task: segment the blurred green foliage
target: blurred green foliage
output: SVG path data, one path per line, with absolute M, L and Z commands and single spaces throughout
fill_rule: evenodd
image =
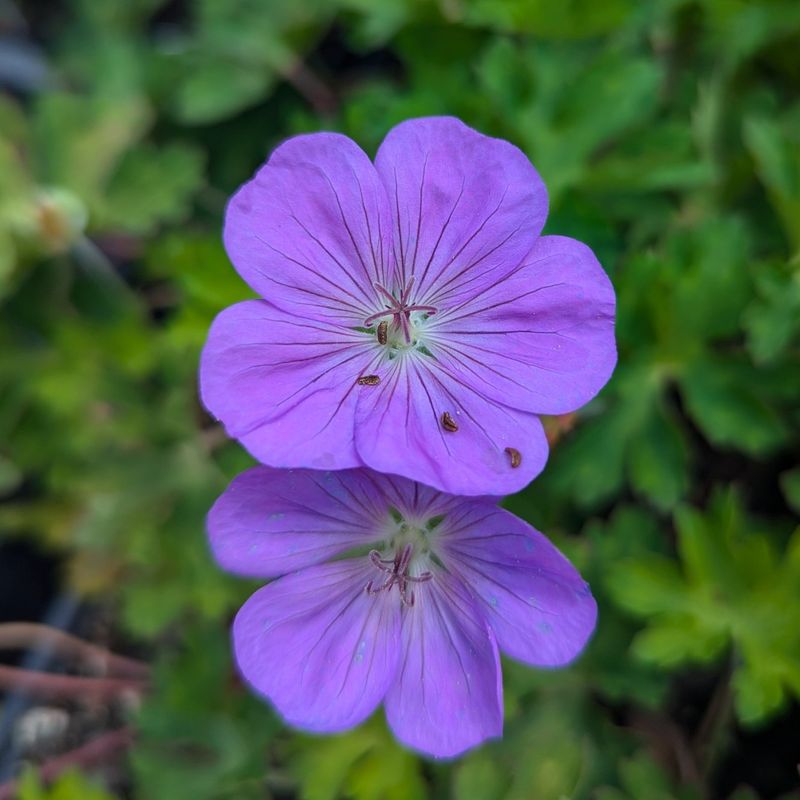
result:
M 748 781 L 761 773 L 739 734 L 742 727 L 770 730 L 800 697 L 800 319 L 800 6 L 795 0 L 567 0 L 193 0 L 64 0 L 20 9 L 45 49 L 0 69 L 0 81 L 26 89 L 0 95 L 0 536 L 31 538 L 65 557 L 67 586 L 114 609 L 120 630 L 154 654 L 156 686 L 134 719 L 139 735 L 130 760 L 133 797 L 195 800 L 297 796 L 309 800 L 450 797 L 458 800 L 751 798 L 792 789 L 792 762 L 770 786 L 749 790 L 725 772 L 736 759 Z M 227 634 L 229 617 L 254 586 L 222 575 L 206 553 L 203 516 L 228 479 L 250 461 L 204 414 L 196 398 L 196 361 L 210 322 L 222 307 L 249 294 L 228 263 L 219 240 L 225 199 L 285 136 L 306 130 L 340 129 L 372 152 L 390 127 L 406 117 L 445 113 L 520 145 L 533 160 L 551 190 L 550 232 L 576 236 L 594 247 L 618 288 L 620 366 L 608 387 L 580 414 L 551 424 L 557 440 L 545 475 L 507 505 L 555 538 L 590 579 L 601 606 L 598 632 L 582 660 L 563 673 L 538 673 L 506 664 L 506 735 L 452 764 L 424 762 L 395 745 L 379 716 L 351 734 L 319 740 L 291 733 L 232 677 Z M 106 798 L 75 772 L 44 791 L 31 772 L 22 780 L 24 800 Z M 0 27 L 27 43 L 31 32 L 0 3 Z M 699 697 L 685 689 L 692 676 L 707 685 Z
M 114 796 L 108 793 L 95 781 L 91 781 L 75 770 L 69 770 L 55 780 L 53 784 L 45 788 L 33 769 L 29 769 L 24 774 L 19 785 L 19 800 L 114 800 Z

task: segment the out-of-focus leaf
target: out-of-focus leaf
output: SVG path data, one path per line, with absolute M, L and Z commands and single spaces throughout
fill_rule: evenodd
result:
M 426 797 L 425 787 L 420 774 L 418 759 L 395 742 L 381 719 L 376 717 L 355 731 L 322 740 L 305 740 L 291 764 L 299 786 L 302 800 L 334 800 L 342 796 L 359 800 L 404 800 L 416 800 Z
M 771 41 L 788 38 L 800 30 L 800 8 L 791 0 L 773 0 L 769 2 L 747 3 L 730 3 L 725 0 L 703 0 L 702 5 L 708 16 L 710 39 L 714 46 L 719 48 L 727 67 L 732 69 L 743 60 Z
M 781 475 L 781 485 L 784 494 L 788 502 L 797 513 L 800 514 L 800 467 L 786 472 Z
M 759 372 L 744 361 L 718 358 L 693 362 L 686 367 L 682 375 L 681 386 L 688 411 L 713 444 L 738 449 L 757 455 L 766 454 L 786 441 L 787 428 L 777 410 L 768 403 L 760 390 Z
M 193 147 L 176 143 L 159 149 L 145 144 L 128 150 L 110 181 L 97 217 L 97 224 L 104 228 L 118 228 L 137 234 L 146 234 L 159 224 L 179 221 L 189 211 L 191 195 L 201 184 L 203 162 L 202 155 Z
M 689 788 L 674 788 L 666 774 L 646 753 L 638 753 L 618 764 L 623 791 L 610 787 L 601 787 L 595 796 L 598 800 L 638 800 L 645 797 L 654 800 L 698 800 L 698 793 Z
M 703 662 L 717 658 L 727 646 L 737 653 L 733 676 L 737 713 L 742 722 L 751 724 L 763 721 L 782 707 L 790 695 L 800 695 L 800 632 L 791 621 L 800 611 L 800 555 L 800 529 L 793 535 L 781 560 L 772 542 L 746 518 L 734 494 L 718 494 L 706 514 L 683 506 L 676 517 L 681 566 L 661 556 L 645 556 L 621 561 L 612 570 L 607 587 L 618 604 L 649 622 L 633 643 L 633 652 L 639 657 L 670 668 L 685 662 Z
M 465 19 L 468 23 L 485 25 L 494 29 L 515 33 L 532 33 L 539 37 L 559 39 L 585 38 L 611 32 L 624 22 L 633 8 L 632 0 L 610 0 L 601 6 L 588 0 L 572 0 L 554 5 L 543 0 L 477 0 L 466 5 Z
M 491 757 L 489 753 L 480 751 L 462 759 L 455 771 L 453 786 L 455 800 L 501 800 L 504 795 L 504 790 L 507 784 L 507 777 L 501 768 Z
M 653 502 L 655 506 L 663 510 L 671 510 L 684 496 L 689 486 L 689 475 L 688 471 L 689 453 L 684 434 L 672 416 L 662 409 L 655 406 L 639 437 L 631 446 L 628 470 L 632 487 Z
M 0 454 L 0 496 L 11 492 L 22 482 L 22 475 L 18 468 L 7 458 Z
M 226 794 L 239 798 L 258 798 L 264 796 L 264 776 L 266 764 L 266 746 L 279 725 L 265 706 L 229 680 L 230 664 L 229 641 L 220 628 L 194 625 L 184 629 L 179 652 L 161 660 L 157 666 L 154 692 L 146 701 L 137 718 L 142 735 L 134 749 L 132 759 L 141 798 L 164 796 L 176 800 L 214 800 Z
M 254 3 L 249 0 L 232 0 L 222 3 L 211 0 L 199 0 L 193 7 L 195 29 L 191 37 L 179 36 L 168 45 L 169 55 L 160 61 L 167 77 L 164 88 L 169 98 L 168 111 L 180 120 L 190 124 L 203 124 L 221 120 L 254 103 L 264 96 L 281 76 L 290 75 L 300 62 L 303 52 L 330 14 L 331 5 L 323 0 L 297 0 L 291 3 L 274 0 Z
M 771 200 L 783 222 L 785 232 L 794 252 L 800 251 L 800 235 L 796 221 L 800 216 L 800 112 L 784 119 L 783 125 L 776 121 L 756 116 L 745 121 L 744 134 L 745 140 L 756 162 L 759 176 L 767 189 Z
M 539 46 L 529 49 L 510 47 L 501 42 L 488 50 L 480 67 L 481 78 L 488 87 L 494 87 L 500 76 L 518 70 L 511 88 L 516 88 L 514 123 L 514 137 L 521 142 L 545 178 L 551 198 L 556 204 L 562 192 L 582 179 L 590 158 L 605 143 L 652 116 L 657 100 L 657 86 L 662 77 L 660 66 L 649 60 L 627 57 L 611 50 L 588 58 L 585 50 Z M 507 88 L 498 97 L 509 96 Z
M 756 362 L 763 363 L 775 362 L 800 336 L 800 267 L 791 265 L 781 266 L 766 264 L 758 272 L 756 278 L 757 297 L 748 308 L 744 318 L 744 324 L 747 331 L 749 348 Z
M 18 800 L 115 800 L 115 796 L 103 789 L 96 780 L 91 779 L 76 769 L 69 769 L 57 778 L 52 784 L 45 788 L 38 778 L 35 770 L 31 768 L 26 770 L 22 777 L 18 796 Z
M 37 118 L 37 140 L 40 150 L 38 169 L 40 180 L 48 184 L 59 184 L 69 189 L 92 207 L 101 201 L 104 187 L 130 147 L 139 140 L 152 122 L 151 111 L 143 98 L 137 96 L 95 99 L 61 93 L 47 95 L 40 100 Z

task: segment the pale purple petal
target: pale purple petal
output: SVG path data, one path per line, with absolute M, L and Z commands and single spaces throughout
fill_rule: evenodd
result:
M 384 191 L 372 162 L 352 140 L 335 133 L 319 133 L 294 137 L 277 148 L 269 160 L 232 198 L 226 211 L 224 239 L 227 252 L 240 274 L 259 294 L 285 310 L 312 319 L 364 320 L 364 309 L 374 302 L 373 281 L 387 281 L 391 223 Z
M 267 697 L 289 724 L 314 732 L 332 732 L 347 729 L 363 721 L 377 706 L 396 677 L 400 642 L 400 611 L 397 599 L 388 593 L 368 594 L 364 589 L 374 570 L 366 558 L 310 567 L 277 580 L 256 592 L 244 605 L 234 620 L 233 639 L 236 660 L 242 676 L 256 691 Z
M 321 321 L 303 320 L 261 301 L 248 301 L 229 307 L 215 319 L 201 357 L 200 378 L 202 400 L 209 411 L 223 422 L 229 435 L 240 440 L 257 459 L 272 466 L 341 469 L 361 464 L 353 446 L 353 419 L 358 393 L 373 388 L 357 385 L 357 378 L 370 370 L 378 357 L 368 338 L 362 334 Z
M 441 525 L 437 546 L 441 546 L 441 556 L 447 567 L 462 579 L 482 601 L 483 612 L 495 633 L 500 649 L 510 656 L 535 666 L 556 667 L 569 663 L 581 652 L 595 628 L 597 608 L 588 586 L 573 566 L 546 537 L 518 518 L 504 510 L 477 503 L 465 503 L 459 515 L 448 518 Z
M 399 672 L 385 699 L 387 721 L 395 735 L 402 743 L 416 750 L 438 757 L 453 757 L 485 740 L 502 734 L 503 717 L 501 672 L 496 642 L 469 592 L 457 578 L 439 572 L 434 580 L 416 585 L 414 606 L 405 608 L 402 629 L 403 653 Z
M 223 568 L 237 574 L 254 577 L 274 577 L 324 561 L 352 548 L 364 546 L 383 538 L 388 520 L 387 497 L 379 481 L 386 480 L 365 470 L 318 471 L 277 469 L 261 466 L 250 469 L 236 477 L 216 502 L 208 516 L 209 540 L 216 559 Z
M 489 738 L 500 736 L 503 731 L 503 688 L 497 644 L 468 591 L 457 579 L 440 572 L 435 579 L 415 588 L 415 604 L 404 611 L 402 631 L 403 651 L 399 672 L 386 696 L 386 718 L 396 737 L 407 746 L 439 758 L 453 757 Z
M 404 121 L 389 132 L 377 153 L 375 165 L 386 188 L 392 220 L 395 262 L 399 267 L 398 283 L 404 286 L 412 273 L 415 279 L 415 294 L 419 302 L 434 303 L 469 298 L 496 282 L 518 265 L 530 250 L 542 228 L 547 214 L 547 196 L 544 184 L 526 156 L 510 143 L 484 136 L 453 117 L 433 117 Z
M 363 462 L 372 469 L 407 476 L 453 495 L 505 495 L 521 490 L 543 469 L 548 449 L 541 422 L 535 415 L 506 407 L 477 394 L 470 385 L 425 363 L 428 357 L 420 356 L 413 360 L 396 359 L 375 392 L 360 394 L 356 412 L 356 449 Z M 443 422 L 444 413 L 448 414 L 459 430 L 449 431 Z M 507 448 L 517 451 L 518 459 L 513 459 Z
M 439 361 L 454 374 L 469 375 L 476 388 L 490 398 L 516 408 L 546 414 L 561 414 L 577 409 L 593 397 L 608 380 L 617 361 L 614 334 L 615 297 L 611 283 L 591 250 L 576 240 L 556 235 L 540 238 L 520 268 L 475 299 L 446 310 L 432 318 L 429 347 Z

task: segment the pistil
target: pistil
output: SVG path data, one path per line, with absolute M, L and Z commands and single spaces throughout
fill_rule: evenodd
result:
M 406 345 L 412 342 L 410 316 L 412 312 L 421 312 L 433 314 L 438 310 L 434 306 L 414 303 L 410 302 L 411 293 L 414 282 L 414 276 L 411 276 L 402 291 L 398 300 L 386 287 L 377 282 L 373 284 L 377 292 L 390 304 L 385 310 L 377 312 L 366 318 L 365 325 L 369 327 L 382 317 L 391 317 L 394 327 L 402 331 Z
M 388 591 L 397 584 L 403 604 L 409 607 L 413 606 L 415 601 L 414 592 L 408 586 L 417 583 L 427 582 L 433 578 L 432 572 L 426 571 L 416 576 L 409 575 L 409 568 L 413 553 L 413 546 L 409 543 L 396 553 L 393 559 L 384 559 L 377 550 L 370 551 L 369 557 L 374 566 L 386 574 L 384 582 L 376 587 L 371 579 L 364 588 L 368 594 L 377 594 L 383 591 Z

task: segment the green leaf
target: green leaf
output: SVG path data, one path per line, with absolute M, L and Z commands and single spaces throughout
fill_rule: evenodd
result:
M 99 785 L 97 781 L 89 778 L 76 769 L 69 769 L 61 775 L 45 790 L 34 769 L 28 768 L 22 775 L 18 800 L 115 800 L 115 796 L 109 793 Z
M 717 659 L 723 652 L 727 641 L 724 631 L 714 631 L 698 624 L 697 620 L 690 615 L 671 614 L 668 619 L 653 622 L 635 637 L 632 647 L 633 654 L 642 660 L 654 663 L 666 668 L 673 668 L 686 662 L 706 663 Z
M 539 37 L 561 39 L 579 39 L 610 33 L 628 19 L 634 7 L 632 0 L 608 0 L 601 6 L 589 0 L 572 0 L 563 3 L 553 4 L 543 0 L 475 0 L 466 5 L 466 21 L 471 24 L 485 25 L 490 28 L 514 33 L 532 33 Z
M 613 599 L 623 608 L 639 616 L 651 616 L 680 610 L 687 603 L 684 587 L 678 569 L 669 558 L 652 555 L 633 559 L 622 560 L 616 566 L 612 566 L 609 578 L 606 585 Z
M 664 409 L 655 406 L 648 421 L 630 449 L 628 472 L 632 487 L 652 501 L 657 508 L 665 511 L 671 509 L 684 497 L 689 485 L 688 465 L 689 451 L 684 434 L 672 415 Z
M 380 717 L 373 717 L 368 723 L 349 733 L 320 740 L 306 740 L 292 764 L 299 786 L 301 800 L 332 800 L 344 796 L 360 800 L 396 800 L 424 798 L 426 793 L 419 771 L 418 759 L 395 742 Z
M 744 323 L 748 336 L 748 345 L 756 363 L 772 363 L 778 360 L 790 347 L 800 336 L 800 269 L 797 265 L 763 264 L 756 273 L 756 285 L 758 297 L 752 301 L 744 316 Z
M 185 144 L 175 143 L 159 148 L 149 145 L 142 145 L 128 150 L 110 181 L 96 220 L 97 226 L 127 231 L 136 234 L 147 234 L 160 224 L 179 222 L 188 213 L 192 194 L 199 188 L 202 180 L 203 158 L 198 150 Z
M 790 695 L 800 696 L 800 632 L 793 622 L 800 611 L 800 529 L 792 536 L 781 559 L 770 539 L 746 516 L 733 492 L 715 494 L 706 513 L 683 506 L 676 515 L 681 570 L 671 560 L 651 555 L 622 561 L 612 569 L 608 586 L 612 597 L 620 606 L 648 622 L 634 641 L 633 652 L 640 658 L 672 669 L 686 662 L 705 662 L 715 659 L 731 646 L 735 654 L 733 682 L 738 718 L 747 725 L 760 722 L 781 709 Z
M 147 131 L 152 121 L 151 110 L 145 100 L 138 96 L 107 98 L 94 98 L 65 94 L 48 94 L 41 99 L 37 109 L 36 128 L 40 151 L 40 179 L 49 184 L 59 184 L 73 192 L 92 208 L 101 203 L 105 187 L 126 153 Z
M 461 760 L 455 772 L 453 782 L 453 790 L 454 800 L 502 800 L 507 783 L 507 776 L 488 752 L 479 751 L 468 755 Z
M 800 215 L 800 114 L 795 110 L 790 116 L 786 116 L 781 122 L 761 117 L 751 117 L 744 122 L 744 137 L 749 149 L 755 160 L 759 176 L 768 191 L 771 200 L 783 224 L 786 236 L 794 253 L 800 252 L 800 233 L 796 222 Z
M 800 468 L 784 472 L 781 476 L 781 486 L 787 501 L 796 512 L 800 514 Z
M 0 454 L 0 496 L 11 492 L 18 487 L 23 478 L 22 474 L 12 461 Z
M 132 765 L 142 797 L 168 797 L 172 800 L 214 800 L 227 796 L 250 800 L 264 796 L 266 746 L 280 725 L 263 704 L 234 685 L 230 679 L 231 666 L 228 635 L 223 624 L 206 625 L 184 624 L 179 648 L 163 655 L 156 666 L 154 690 L 146 699 L 137 719 L 139 734 L 132 755 Z
M 687 365 L 681 373 L 681 388 L 688 411 L 712 444 L 741 450 L 756 456 L 768 453 L 783 444 L 787 435 L 787 427 L 779 414 L 763 395 L 760 389 L 763 379 L 756 370 L 744 361 L 719 357 L 715 359 L 706 358 Z
M 172 96 L 172 111 L 176 118 L 188 124 L 207 124 L 227 117 L 259 100 L 275 85 L 277 76 L 274 71 L 265 66 L 258 67 L 250 64 L 226 63 L 220 60 L 206 61 L 199 57 L 187 65 L 185 75 L 176 87 Z

